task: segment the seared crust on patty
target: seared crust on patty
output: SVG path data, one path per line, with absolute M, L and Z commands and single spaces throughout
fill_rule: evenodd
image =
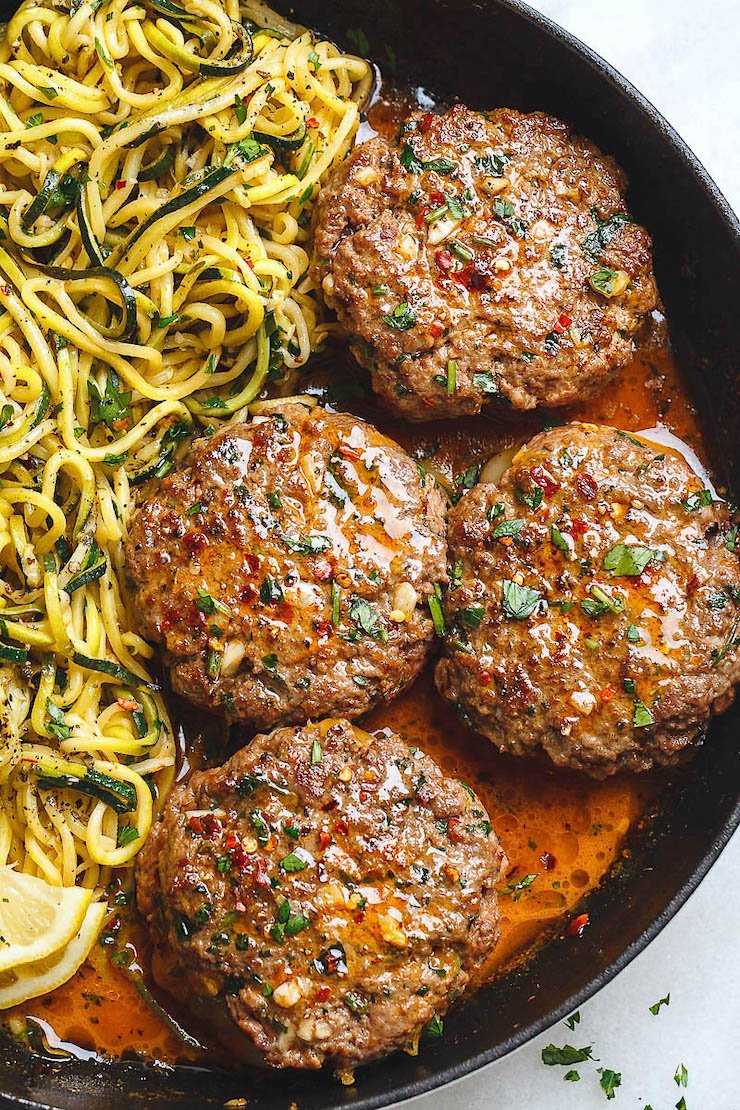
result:
M 183 464 L 163 480 L 156 494 L 134 515 L 126 547 L 127 573 L 133 590 L 134 612 L 141 635 L 163 644 L 174 688 L 197 704 L 258 729 L 303 721 L 330 713 L 354 717 L 409 685 L 423 667 L 435 638 L 427 600 L 445 573 L 445 507 L 439 491 L 401 448 L 358 418 L 294 404 L 195 442 Z
M 219 769 L 198 773 L 175 789 L 137 860 L 137 898 L 158 943 L 166 943 L 178 977 L 185 977 L 191 1006 L 206 998 L 225 1009 L 272 1065 L 317 1068 L 326 1060 L 346 1068 L 415 1041 L 432 1016 L 442 1014 L 498 939 L 499 919 L 495 886 L 506 860 L 479 800 L 457 781 L 445 778 L 432 760 L 388 731 L 372 736 L 341 720 L 261 735 Z
M 407 120 L 396 144 L 379 137 L 355 148 L 323 189 L 315 206 L 312 272 L 328 303 L 350 331 L 355 357 L 371 371 L 373 387 L 391 409 L 414 421 L 474 414 L 498 395 L 520 409 L 568 404 L 603 386 L 632 353 L 632 337 L 657 300 L 649 235 L 626 214 L 624 195 L 627 181 L 618 166 L 588 141 L 573 135 L 566 124 L 540 112 L 524 115 L 505 107 L 482 115 L 459 104 L 440 116 L 417 112 Z
M 446 599 L 446 656 L 437 664 L 436 679 L 441 695 L 456 703 L 467 722 L 504 751 L 519 754 L 545 753 L 556 763 L 602 777 L 620 770 L 636 771 L 683 761 L 700 742 L 710 716 L 730 705 L 740 674 L 740 576 L 737 533 L 723 504 L 716 502 L 684 460 L 674 452 L 612 428 L 576 423 L 539 434 L 519 452 L 497 486 L 482 483 L 467 494 L 450 513 L 449 538 L 453 577 Z

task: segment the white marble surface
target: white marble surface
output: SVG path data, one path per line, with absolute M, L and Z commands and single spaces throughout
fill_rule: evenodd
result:
M 740 834 L 734 838 L 704 882 L 666 929 L 629 967 L 581 1009 L 582 1021 L 572 1034 L 562 1023 L 510 1056 L 442 1090 L 403 1104 L 409 1110 L 495 1110 L 632 1110 L 673 1110 L 683 1094 L 688 1110 L 740 1110 L 740 954 Z M 731 0 L 622 0 L 618 3 L 601 3 L 596 0 L 530 0 L 533 6 L 574 33 L 619 69 L 657 106 L 698 155 L 736 210 L 740 212 L 740 2 Z M 548 1043 L 582 1045 L 592 1043 L 601 1066 L 621 1072 L 622 1082 L 612 1102 L 607 1102 L 594 1064 L 579 1065 L 580 1082 L 563 1082 L 567 1068 L 542 1065 L 541 1048 Z M 688 1069 L 688 1087 L 680 1089 L 672 1078 L 680 1062 Z M 671 1004 L 654 1017 L 647 1008 L 670 991 Z

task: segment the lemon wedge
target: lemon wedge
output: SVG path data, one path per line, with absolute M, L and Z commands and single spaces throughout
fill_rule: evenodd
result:
M 72 977 L 84 961 L 95 942 L 102 926 L 108 907 L 106 903 L 96 903 L 89 906 L 84 916 L 81 928 L 68 944 L 60 951 L 44 959 L 22 964 L 10 970 L 0 973 L 0 1010 L 6 1009 L 54 990 Z
M 44 959 L 58 952 L 74 938 L 80 929 L 87 910 L 92 900 L 92 891 L 78 887 L 56 887 L 37 877 L 16 872 L 10 865 L 0 867 L 0 973 L 30 962 Z

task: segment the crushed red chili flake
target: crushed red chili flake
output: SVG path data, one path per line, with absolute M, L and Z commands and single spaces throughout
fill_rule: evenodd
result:
M 572 325 L 572 318 L 563 312 L 559 317 L 557 322 L 554 326 L 553 330 L 559 334 L 563 334 L 567 328 Z
M 584 535 L 588 530 L 588 523 L 578 518 L 572 518 L 570 522 L 570 526 L 568 530 L 577 535 Z
M 429 199 L 433 207 L 438 208 L 446 203 L 446 199 L 444 195 L 441 191 L 435 191 L 430 194 Z
M 428 331 L 432 338 L 440 338 L 444 333 L 444 328 L 441 324 L 434 323 L 429 327 Z
M 427 206 L 423 206 L 420 210 L 417 216 L 416 221 L 416 227 L 420 229 L 424 227 L 425 221 L 426 216 L 429 210 Z
M 221 835 L 222 830 L 222 826 L 219 820 L 211 814 L 205 814 L 200 818 L 204 837 L 208 839 L 215 839 Z
M 117 701 L 119 708 L 125 711 L 137 711 L 140 707 L 136 700 L 131 698 L 118 698 Z
M 418 129 L 422 132 L 426 132 L 432 124 L 434 117 L 433 113 L 429 112 L 425 112 L 421 117 L 418 124 Z
M 551 853 L 546 851 L 540 857 L 540 861 L 545 871 L 551 871 L 556 865 L 556 858 Z
M 232 867 L 242 871 L 245 868 L 250 858 L 241 846 L 237 846 L 230 851 L 230 855 Z
M 560 488 L 560 485 L 550 473 L 541 466 L 534 466 L 529 472 L 533 482 L 538 486 L 549 496 L 550 496 Z
M 318 988 L 314 995 L 314 1000 L 320 1003 L 327 1001 L 330 996 L 331 992 L 330 988 L 326 986 L 323 986 Z
M 612 686 L 608 685 L 601 689 L 600 696 L 602 701 L 606 703 L 610 702 L 616 694 L 616 690 Z
M 324 849 L 329 846 L 332 842 L 332 838 L 331 834 L 327 831 L 323 829 L 319 831 L 319 843 L 321 848 Z
M 224 848 L 228 851 L 237 848 L 240 844 L 239 838 L 233 833 L 229 833 L 224 843 Z
M 346 835 L 349 831 L 349 826 L 347 820 L 345 816 L 341 816 L 336 822 L 334 826 L 335 831 L 338 831 Z
M 477 680 L 479 685 L 485 687 L 489 686 L 491 682 L 491 676 L 490 672 L 484 670 L 479 673 Z
M 459 817 L 451 817 L 447 823 L 447 831 L 450 841 L 455 844 L 463 843 L 465 839 L 463 823 Z
M 203 829 L 202 827 L 202 823 L 199 816 L 193 814 L 189 819 L 188 823 L 191 830 L 199 835 L 202 834 Z
M 262 887 L 268 887 L 271 885 L 267 867 L 267 862 L 264 858 L 260 857 L 257 861 L 254 869 L 253 878 L 255 884 Z
M 115 183 L 115 187 L 118 191 L 127 187 L 128 182 L 124 179 L 118 179 Z
M 327 639 L 332 635 L 333 630 L 333 626 L 331 622 L 325 619 L 322 619 L 316 622 L 316 629 L 320 638 Z
M 306 121 L 306 126 L 309 128 L 315 128 L 319 126 L 319 122 L 316 117 L 310 116 Z
M 593 500 L 598 491 L 598 486 L 594 478 L 588 472 L 579 472 L 576 476 L 576 487 L 583 497 L 587 500 Z
M 209 539 L 207 535 L 200 531 L 196 531 L 186 534 L 183 538 L 183 544 L 190 552 L 195 554 L 200 552 L 209 545 Z
M 686 586 L 687 592 L 693 592 L 698 587 L 699 583 L 699 577 L 694 573 L 688 581 Z
M 439 269 L 446 273 L 451 269 L 453 262 L 452 253 L 445 248 L 436 252 L 435 257 L 436 264 Z
M 332 565 L 326 560 L 318 560 L 313 563 L 313 573 L 315 578 L 319 581 L 326 581 L 332 577 L 333 571 Z
M 577 937 L 581 937 L 586 928 L 590 923 L 589 913 L 584 913 L 579 915 L 569 922 L 566 930 L 567 936 Z

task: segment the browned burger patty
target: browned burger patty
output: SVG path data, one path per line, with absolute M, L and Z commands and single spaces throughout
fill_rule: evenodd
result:
M 426 1025 L 464 989 L 474 968 L 493 948 L 500 932 L 495 885 L 506 860 L 479 800 L 456 780 L 445 778 L 432 760 L 388 731 L 373 736 L 340 719 L 259 736 L 221 768 L 196 774 L 175 789 L 137 860 L 137 901 L 160 944 L 163 937 L 175 960 L 175 977 L 184 977 L 192 1006 L 216 998 L 272 1065 L 317 1068 L 326 1060 L 345 1068 L 416 1041 Z
M 465 496 L 450 514 L 449 535 L 452 578 L 446 601 L 446 655 L 436 668 L 439 692 L 455 703 L 466 720 L 504 751 L 520 755 L 544 751 L 556 764 L 581 769 L 596 777 L 678 763 L 698 745 L 710 715 L 728 708 L 740 675 L 740 540 L 728 514 L 679 455 L 615 429 L 575 423 L 538 435 L 517 455 L 497 486 L 482 483 Z
M 163 643 L 175 690 L 203 707 L 259 728 L 301 722 L 330 713 L 353 717 L 397 693 L 415 678 L 428 656 L 435 635 L 427 603 L 437 581 L 445 578 L 445 505 L 439 491 L 400 447 L 357 418 L 295 404 L 195 442 L 183 465 L 163 480 L 156 495 L 135 513 L 126 547 L 127 575 L 133 590 L 133 613 L 143 636 Z
M 566 404 L 601 386 L 630 358 L 633 334 L 656 303 L 650 237 L 625 213 L 625 177 L 617 165 L 586 140 L 572 135 L 565 123 L 539 112 L 527 115 L 503 108 L 482 115 L 458 104 L 441 116 L 417 112 L 406 121 L 396 144 L 379 137 L 355 148 L 320 194 L 315 210 L 312 272 L 327 301 L 352 334 L 352 348 L 360 363 L 371 370 L 373 386 L 390 407 L 413 421 L 472 414 L 498 394 L 519 409 Z

